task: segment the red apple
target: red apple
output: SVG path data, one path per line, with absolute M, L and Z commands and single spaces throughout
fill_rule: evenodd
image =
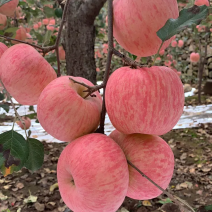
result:
M 47 30 L 52 31 L 54 31 L 55 27 L 51 25 L 47 25 Z
M 176 19 L 179 15 L 177 0 L 150 0 L 146 1 L 140 0 L 113 0 L 114 8 L 114 37 L 122 47 L 134 55 L 143 57 L 152 55 L 156 54 L 162 42 L 156 33 L 159 29 L 163 27 L 168 19 L 172 18 Z M 172 38 L 167 41 L 163 45 L 161 50 L 167 48 L 173 38 Z
M 129 181 L 129 176 L 128 167 L 125 155 L 119 146 L 110 138 L 102 134 L 90 134 L 79 138 L 69 144 L 60 155 L 57 167 L 57 176 L 60 193 L 64 202 L 69 208 L 75 212 L 115 212 L 121 205 L 126 195 Z
M 60 46 L 59 49 L 59 59 L 62 61 L 66 60 L 65 59 L 65 52 L 62 46 Z
M 179 40 L 178 43 L 178 47 L 181 48 L 183 47 L 184 43 L 184 41 L 183 40 Z
M 165 51 L 164 50 L 160 50 L 159 54 L 162 56 L 163 54 L 164 56 Z
M 110 137 L 119 144 L 125 154 L 126 158 L 131 162 L 147 176 L 161 187 L 165 190 L 168 186 L 172 177 L 174 168 L 174 157 L 173 153 L 171 149 L 165 141 L 158 136 L 152 135 L 137 134 L 125 135 L 116 130 L 111 133 L 109 137 Z M 133 167 L 129 166 L 129 186 L 127 196 L 134 199 L 145 200 L 151 199 L 157 197 L 163 192 L 160 190 L 148 180 L 141 176 Z
M 21 26 L 20 26 L 18 30 L 16 32 L 15 39 L 23 41 L 25 41 L 27 37 L 25 28 Z M 18 44 L 20 42 L 16 41 L 10 41 L 14 44 Z
M 0 13 L 6 15 L 6 16 L 10 16 L 14 15 L 16 8 L 19 2 L 19 0 L 11 0 L 10 2 L 6 3 L 0 7 Z
M 64 76 L 54 80 L 48 85 L 46 87 L 41 94 L 38 102 L 37 111 L 38 118 L 41 125 L 48 133 L 59 140 L 68 142 L 73 140 L 79 137 L 92 132 L 96 130 L 99 124 L 100 120 L 100 116 L 102 104 L 102 100 L 101 96 L 99 92 L 95 92 L 96 97 L 92 97 L 90 96 L 84 99 L 87 93 L 82 91 L 87 89 L 83 86 L 75 83 L 68 78 L 71 76 Z M 93 84 L 89 81 L 83 78 L 79 77 L 72 77 L 76 80 L 92 86 Z
M 28 33 L 26 33 L 27 39 L 26 37 L 26 42 L 31 43 L 33 43 L 33 39 L 31 35 Z
M 22 119 L 25 124 L 25 126 L 26 130 L 30 128 L 31 124 L 31 122 L 30 118 L 26 117 L 22 117 Z M 21 128 L 22 129 L 24 130 L 24 126 L 20 120 L 16 122 Z
M 5 15 L 1 14 L 0 15 L 0 30 L 2 30 L 6 27 L 7 23 L 7 17 Z
M 204 5 L 209 6 L 209 1 L 207 0 L 195 0 L 194 5 L 200 6 Z
M 8 49 L 2 56 L 0 60 L 0 75 L 1 79 L 6 87 L 8 91 L 20 104 L 31 105 L 37 104 L 38 99 L 43 89 L 53 80 L 57 77 L 57 76 L 54 70 L 48 62 L 32 47 L 26 44 L 16 44 Z
M 182 114 L 184 106 L 184 92 L 182 82 L 172 69 L 162 66 L 154 66 L 150 68 L 146 68 L 132 69 L 128 67 L 123 67 L 116 70 L 110 77 L 107 84 L 105 98 L 107 111 L 110 119 L 114 127 L 121 132 L 127 134 L 139 133 L 161 135 L 166 133 L 174 127 Z
M 1 58 L 3 54 L 8 48 L 5 44 L 0 42 L 0 58 Z
M 172 48 L 173 47 L 176 47 L 177 45 L 177 41 L 175 40 L 174 39 L 171 43 Z
M 200 56 L 199 53 L 196 53 L 194 52 L 190 54 L 190 61 L 193 62 L 198 62 L 200 60 Z
M 48 25 L 49 23 L 49 19 L 43 19 L 42 23 L 44 24 L 42 25 Z
M 38 24 L 34 24 L 33 26 L 34 30 L 38 30 L 39 26 Z

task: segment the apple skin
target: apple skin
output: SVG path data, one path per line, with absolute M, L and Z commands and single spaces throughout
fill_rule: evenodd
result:
M 178 47 L 181 48 L 183 47 L 184 43 L 184 41 L 183 40 L 179 40 L 178 43 Z
M 6 27 L 7 23 L 7 17 L 5 15 L 1 14 L 0 15 L 0 30 L 2 30 Z
M 147 176 L 165 190 L 167 188 L 171 180 L 173 174 L 174 166 L 174 156 L 172 150 L 164 140 L 158 136 L 153 135 L 137 134 L 125 135 L 116 130 L 115 130 L 108 136 L 110 137 L 119 144 L 125 154 L 126 158 L 139 169 Z M 133 167 L 129 166 L 129 185 L 128 189 L 127 196 L 134 199 L 142 200 L 146 200 L 154 198 L 160 195 L 163 192 L 160 190 L 148 180 L 141 176 Z
M 8 49 L 2 56 L 0 60 L 0 77 L 8 91 L 20 104 L 29 105 L 33 105 L 37 104 L 38 99 L 43 89 L 53 80 L 57 78 L 57 76 L 54 70 L 48 62 L 32 47 L 26 44 L 16 44 Z
M 193 62 L 198 62 L 200 60 L 200 56 L 199 53 L 196 53 L 194 52 L 190 54 L 190 61 Z
M 201 6 L 203 5 L 210 6 L 209 3 L 209 1 L 207 0 L 195 0 L 194 5 Z
M 16 32 L 15 39 L 23 41 L 25 41 L 27 37 L 26 33 L 27 33 L 24 27 L 20 26 L 18 30 Z M 18 44 L 20 42 L 16 41 L 10 41 L 14 44 Z
M 59 140 L 68 142 L 73 140 L 79 137 L 95 131 L 99 125 L 102 106 L 102 100 L 101 96 L 98 91 L 93 93 L 97 96 L 93 97 L 90 96 L 85 99 L 83 98 L 88 93 L 82 92 L 88 89 L 83 86 L 75 83 L 68 78 L 71 76 L 63 76 L 56 79 L 49 84 L 43 91 L 40 96 L 37 107 L 37 111 L 38 119 L 41 125 L 46 131 L 48 133 L 54 137 Z M 71 77 L 77 81 L 82 82 L 88 85 L 93 86 L 91 82 L 83 78 L 79 77 Z
M 5 44 L 0 42 L 0 58 L 1 58 L 3 54 L 8 48 Z
M 178 6 L 176 0 L 150 0 L 146 1 L 140 0 L 113 0 L 114 10 L 114 23 L 113 27 L 114 31 L 114 36 L 117 41 L 124 49 L 133 54 L 141 57 L 150 56 L 156 54 L 162 42 L 156 33 L 159 29 L 163 27 L 168 19 L 172 18 L 176 19 L 179 15 Z M 172 38 L 165 42 L 161 49 L 162 50 L 168 47 L 170 43 L 173 38 Z M 142 7 L 142 12 L 140 11 Z
M 14 15 L 14 13 L 19 2 L 19 0 L 11 0 L 11 1 L 7 3 L 0 7 L 0 13 L 6 15 L 6 16 L 10 16 Z
M 30 128 L 31 124 L 31 119 L 27 117 L 22 117 L 23 122 L 24 120 L 26 130 Z M 24 126 L 20 120 L 16 122 L 21 128 L 22 129 L 24 130 Z
M 184 104 L 184 92 L 182 82 L 173 70 L 167 67 L 161 66 L 154 66 L 150 68 L 131 69 L 130 67 L 122 67 L 113 72 L 108 81 L 106 88 L 105 100 L 107 112 L 112 124 L 116 129 L 125 134 L 131 134 L 136 133 L 160 135 L 164 134 L 171 130 L 175 126 L 183 112 Z
M 110 138 L 105 135 L 96 133 L 83 136 L 73 141 L 64 149 L 59 158 L 57 168 L 57 175 L 59 190 L 63 200 L 68 207 L 75 212 L 80 212 L 84 211 L 89 212 L 115 212 L 120 206 L 124 200 L 128 189 L 129 177 L 128 167 L 125 155 L 119 146 Z
M 65 52 L 63 48 L 63 46 L 59 46 L 59 50 L 58 48 L 59 52 L 59 59 L 62 61 L 66 60 L 65 59 Z
M 171 43 L 172 48 L 173 47 L 176 47 L 177 45 L 177 41 L 175 40 L 174 39 Z

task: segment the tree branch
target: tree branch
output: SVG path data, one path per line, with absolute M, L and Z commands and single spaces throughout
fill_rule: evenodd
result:
M 84 23 L 91 24 L 93 24 L 96 17 L 99 13 L 99 12 L 107 0 L 81 0 L 81 4 L 78 10 L 78 13 L 80 13 L 78 17 L 80 17 L 82 18 Z

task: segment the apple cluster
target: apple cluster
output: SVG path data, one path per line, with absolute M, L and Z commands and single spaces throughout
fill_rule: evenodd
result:
M 75 212 L 115 212 L 120 206 L 126 196 L 136 199 L 143 200 L 154 198 L 162 193 L 159 189 L 142 176 L 134 169 L 127 164 L 129 160 L 152 180 L 165 190 L 167 188 L 173 174 L 174 166 L 174 158 L 172 150 L 168 145 L 159 135 L 165 134 L 173 128 L 179 119 L 183 111 L 184 101 L 184 95 L 183 86 L 179 77 L 171 68 L 160 66 L 153 66 L 149 68 L 140 68 L 122 67 L 114 71 L 110 77 L 106 86 L 105 101 L 107 112 L 112 124 L 117 129 L 108 136 L 94 132 L 99 126 L 102 106 L 102 98 L 98 91 L 87 97 L 86 88 L 82 83 L 93 86 L 91 82 L 81 77 L 64 76 L 57 78 L 56 73 L 47 61 L 31 46 L 24 44 L 17 44 L 7 49 L 0 43 L 0 55 L 2 51 L 0 62 L 0 77 L 9 93 L 21 104 L 30 105 L 37 104 L 37 114 L 39 122 L 48 133 L 61 141 L 70 142 L 62 152 L 58 161 L 57 174 L 59 189 L 62 197 L 67 206 Z M 114 0 L 114 36 L 120 44 L 128 51 L 138 56 L 147 56 L 155 54 L 162 43 L 156 34 L 169 18 L 177 18 L 179 13 L 176 0 L 150 0 L 146 1 L 136 0 Z M 163 44 L 162 51 L 170 44 L 173 38 Z M 69 77 L 81 83 L 75 83 Z

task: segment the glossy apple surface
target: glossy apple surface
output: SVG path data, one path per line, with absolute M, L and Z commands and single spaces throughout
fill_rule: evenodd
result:
M 165 190 L 167 188 L 171 180 L 173 174 L 174 166 L 174 157 L 173 153 L 171 149 L 165 141 L 158 136 L 152 135 L 137 134 L 125 135 L 116 130 L 111 133 L 109 137 L 110 137 L 119 144 L 125 154 L 126 158 L 145 174 L 147 176 Z M 142 200 L 146 200 L 154 198 L 160 195 L 163 192 L 160 190 L 148 180 L 138 173 L 134 168 L 129 165 L 129 186 L 127 196 L 134 199 Z
M 52 81 L 49 85 L 48 84 L 41 94 L 38 102 L 37 111 L 38 118 L 41 125 L 48 133 L 59 140 L 68 142 L 73 140 L 79 137 L 92 132 L 96 130 L 99 124 L 100 120 L 100 116 L 102 104 L 102 99 L 99 92 L 95 92 L 96 97 L 92 97 L 90 96 L 84 99 L 87 93 L 82 92 L 87 89 L 83 86 L 75 83 L 68 78 L 71 76 L 63 76 Z M 83 78 L 79 77 L 72 77 L 76 80 L 92 86 L 93 84 L 89 81 Z
M 26 44 L 16 44 L 8 49 L 2 56 L 0 60 L 0 73 L 1 79 L 6 87 L 9 93 L 21 104 L 29 105 L 33 105 L 37 104 L 38 99 L 40 95 L 43 90 L 52 80 L 56 79 L 57 76 L 54 70 L 48 62 L 32 47 Z
M 182 83 L 180 79 L 173 70 L 167 67 L 159 66 L 154 66 L 150 68 L 131 69 L 130 67 L 123 67 L 114 71 L 110 77 L 107 84 L 105 97 L 107 113 L 114 127 L 121 132 L 127 134 L 139 133 L 161 135 L 166 133 L 172 129 L 177 123 L 183 111 L 184 105 L 184 92 Z
M 57 176 L 60 193 L 64 202 L 69 208 L 75 212 L 115 212 L 121 205 L 126 195 L 129 182 L 129 176 L 128 167 L 125 155 L 119 146 L 110 138 L 102 134 L 95 133 L 83 136 L 73 141 L 64 149 L 59 158 L 57 168 Z
M 172 18 L 176 19 L 179 15 L 177 0 L 150 0 L 146 1 L 142 0 L 113 0 L 114 10 L 114 37 L 122 47 L 134 55 L 143 57 L 152 55 L 156 54 L 162 42 L 156 33 L 159 29 L 163 27 L 168 19 Z M 162 50 L 166 49 L 173 38 L 165 42 L 161 49 Z

